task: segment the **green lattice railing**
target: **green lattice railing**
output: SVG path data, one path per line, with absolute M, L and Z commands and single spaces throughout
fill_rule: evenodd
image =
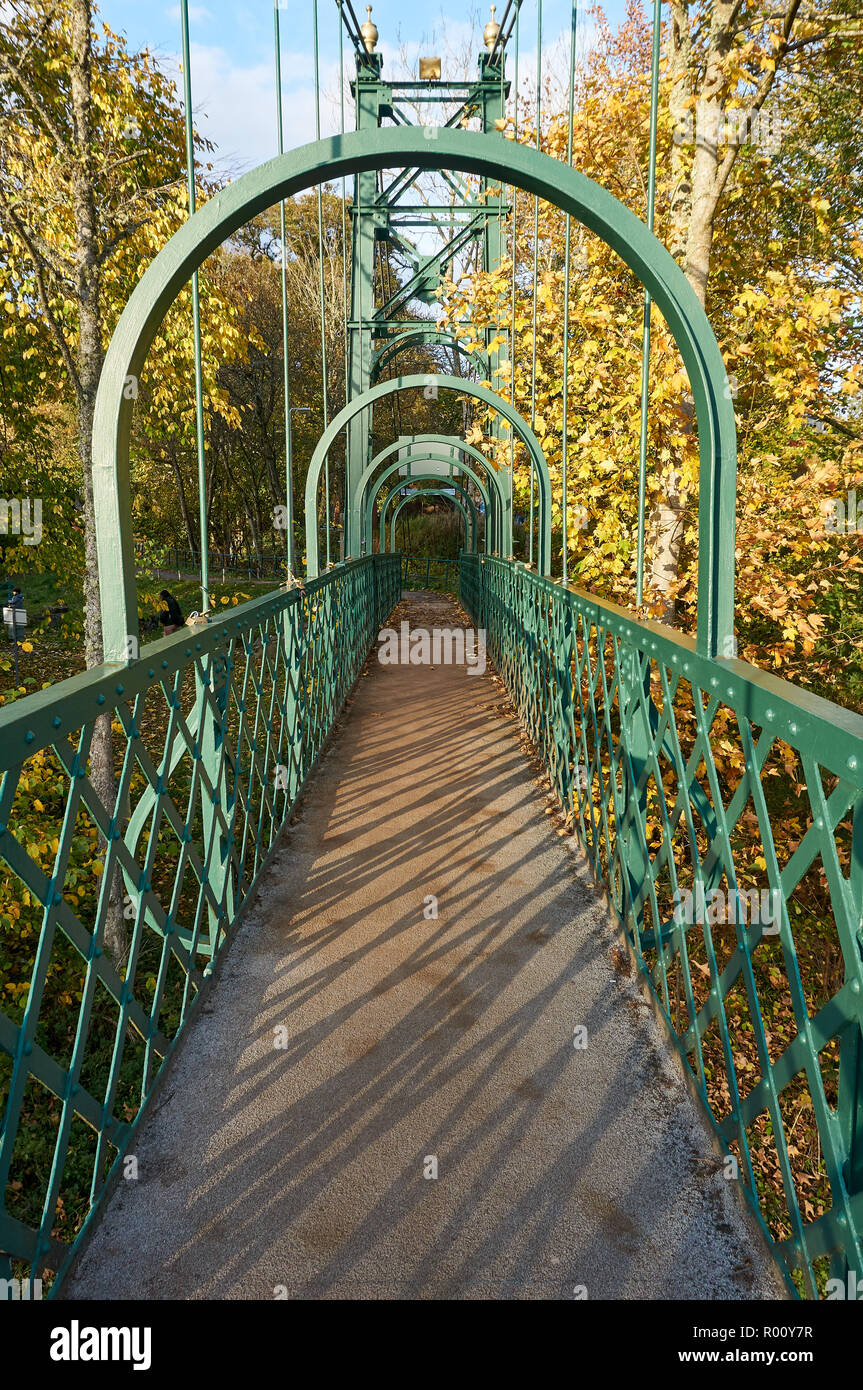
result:
M 536 575 L 522 564 L 462 554 L 460 599 L 478 626 L 486 627 L 488 649 L 619 920 L 788 1279 L 800 1295 L 823 1294 L 827 1279 L 863 1274 L 863 718 L 739 661 L 698 657 L 693 641 L 662 626 L 636 622 L 628 611 Z
M 143 648 L 140 659 L 127 666 L 103 666 L 0 709 L 0 933 L 0 1106 L 0 1278 L 61 1275 L 137 1125 L 160 1069 L 197 1004 L 202 983 L 228 938 L 385 618 L 400 596 L 400 556 L 382 555 L 336 567 L 302 589 L 277 591 Z M 91 777 L 90 749 L 111 718 L 115 790 L 98 792 Z

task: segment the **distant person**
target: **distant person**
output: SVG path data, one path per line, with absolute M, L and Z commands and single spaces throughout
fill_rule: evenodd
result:
M 19 609 L 23 608 L 23 597 L 21 589 L 18 587 L 13 588 L 11 597 L 9 601 L 9 607 Z
M 183 624 L 182 612 L 176 598 L 166 589 L 161 591 L 159 597 L 165 602 L 165 607 L 159 614 L 159 620 L 162 625 L 164 635 L 169 635 L 177 631 Z

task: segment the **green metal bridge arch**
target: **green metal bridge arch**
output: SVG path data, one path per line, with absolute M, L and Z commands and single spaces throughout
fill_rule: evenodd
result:
M 490 490 L 478 474 L 470 467 L 430 451 L 414 457 L 410 462 L 419 467 L 427 463 L 450 463 L 475 484 L 485 505 L 487 518 L 491 521 L 500 510 L 500 499 L 493 485 Z M 375 482 L 375 489 L 367 495 L 365 508 L 366 536 L 370 542 L 372 534 L 372 518 L 375 498 L 379 493 L 381 486 L 404 465 L 402 461 L 398 460 L 386 469 Z M 427 480 L 441 475 L 426 472 L 420 476 Z M 410 473 L 407 478 L 408 482 L 417 480 L 420 475 Z M 488 540 L 489 526 L 487 525 L 486 535 Z M 491 505 L 494 500 L 496 507 Z
M 523 416 L 502 396 L 479 384 L 443 374 L 428 373 L 396 378 L 373 387 L 350 401 L 330 423 L 313 451 L 307 475 L 305 498 L 307 569 L 310 578 L 318 574 L 317 489 L 327 456 L 340 432 L 377 401 L 402 390 L 419 388 L 439 390 L 444 389 L 471 396 L 495 411 L 508 421 L 526 446 L 537 475 L 539 494 L 538 570 L 542 574 L 549 574 L 551 558 L 551 485 L 547 464 L 537 437 Z M 359 497 L 348 511 L 348 544 L 358 544 Z M 501 470 L 497 476 L 506 483 L 503 487 L 505 517 L 512 513 L 512 478 L 510 470 Z
M 282 154 L 227 186 L 195 213 L 155 258 L 135 288 L 115 330 L 105 360 L 95 407 L 93 467 L 98 560 L 101 580 L 104 651 L 108 661 L 128 662 L 129 638 L 138 632 L 129 472 L 129 441 L 132 411 L 128 380 L 138 377 L 164 313 L 193 272 L 233 232 L 264 209 L 307 188 L 344 175 L 401 166 L 427 170 L 447 168 L 500 180 L 534 195 L 569 213 L 608 243 L 633 270 L 665 318 L 688 372 L 698 427 L 700 460 L 699 529 L 698 652 L 722 656 L 732 651 L 734 600 L 734 527 L 736 448 L 734 412 L 721 353 L 702 307 L 674 259 L 636 216 L 588 177 L 527 146 L 492 135 L 435 127 L 419 129 L 399 127 L 340 135 Z
M 431 488 L 414 491 L 403 497 L 394 511 L 391 521 L 389 551 L 395 552 L 396 523 L 403 508 L 410 502 L 422 497 L 439 497 L 450 501 L 461 514 L 464 524 L 465 550 L 476 551 L 476 512 L 471 499 L 464 493 L 471 506 L 470 515 L 460 498 L 452 496 L 445 488 Z M 383 512 L 382 514 L 381 540 L 384 541 Z M 388 505 L 394 494 L 391 493 L 386 500 L 385 507 Z M 470 544 L 468 538 L 470 532 Z M 382 544 L 381 549 L 385 548 Z
M 487 362 L 482 354 L 468 349 L 455 334 L 446 330 L 431 328 L 426 326 L 408 330 L 393 337 L 373 354 L 369 381 L 372 385 L 376 384 L 383 369 L 397 356 L 403 351 L 415 346 L 446 346 L 451 348 L 480 371 L 483 376 L 487 375 Z
M 465 533 L 465 549 L 475 553 L 478 548 L 478 518 L 475 504 L 466 487 L 456 479 L 450 478 L 445 480 L 445 487 L 416 490 L 406 500 L 414 500 L 418 497 L 427 496 L 443 496 L 452 501 L 456 501 L 446 489 L 452 489 L 460 494 L 465 500 L 470 510 L 471 524 L 471 539 L 468 545 L 467 527 Z M 386 514 L 391 503 L 404 489 L 407 485 L 419 482 L 444 482 L 439 474 L 421 473 L 396 485 L 386 496 L 381 507 L 379 517 L 379 548 L 382 552 L 387 549 L 386 542 Z M 395 550 L 394 538 L 395 517 L 401 509 L 399 505 L 392 520 L 390 550 Z
M 489 525 L 493 519 L 492 502 L 497 499 L 498 474 L 489 461 L 477 448 L 456 436 L 423 434 L 403 437 L 380 450 L 358 480 L 356 494 L 361 511 L 362 528 L 360 534 L 361 548 L 369 542 L 372 534 L 372 511 L 376 490 L 393 469 L 374 480 L 373 474 L 388 457 L 402 449 L 420 448 L 425 452 L 408 457 L 407 463 L 433 460 L 454 464 L 475 481 L 485 503 Z M 491 485 L 491 490 L 473 468 L 459 462 L 454 456 L 454 451 L 467 455 L 484 469 Z M 452 451 L 437 453 L 438 448 Z

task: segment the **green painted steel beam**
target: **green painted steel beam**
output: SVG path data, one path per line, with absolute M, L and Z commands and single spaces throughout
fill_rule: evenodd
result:
M 427 455 L 414 460 L 420 471 L 409 475 L 399 483 L 389 492 L 381 505 L 379 519 L 380 549 L 385 549 L 383 523 L 385 513 L 390 501 L 403 488 L 415 482 L 440 480 L 441 474 L 421 471 L 423 463 L 434 462 L 448 462 L 444 459 L 436 459 L 434 455 Z M 456 464 L 465 477 L 474 483 L 480 492 L 486 508 L 485 548 L 488 552 L 491 527 L 489 523 L 491 518 L 490 496 L 479 478 L 473 471 Z M 366 508 L 366 534 L 371 540 L 372 532 L 372 516 L 375 493 L 371 493 L 367 499 Z M 468 497 L 473 508 L 473 500 L 460 480 L 451 476 L 446 480 L 449 485 L 459 487 Z M 381 484 L 402 465 L 398 462 L 389 468 L 380 480 Z M 478 549 L 475 544 L 472 549 Z M 478 536 L 478 522 L 476 532 Z

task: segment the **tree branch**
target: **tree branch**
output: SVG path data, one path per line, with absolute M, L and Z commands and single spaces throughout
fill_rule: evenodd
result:
M 11 76 L 18 87 L 26 94 L 33 105 L 36 119 L 40 121 L 54 142 L 59 152 L 63 154 L 67 162 L 71 162 L 72 158 L 71 150 L 59 128 L 47 113 L 45 101 L 19 67 L 6 52 L 0 49 L 0 64 Z
M 81 395 L 81 385 L 77 370 L 61 326 L 57 321 L 51 309 L 45 284 L 43 263 L 32 241 L 28 230 L 13 210 L 7 208 L 7 214 L 18 236 L 32 259 L 40 303 L 58 347 L 70 379 L 77 394 Z

